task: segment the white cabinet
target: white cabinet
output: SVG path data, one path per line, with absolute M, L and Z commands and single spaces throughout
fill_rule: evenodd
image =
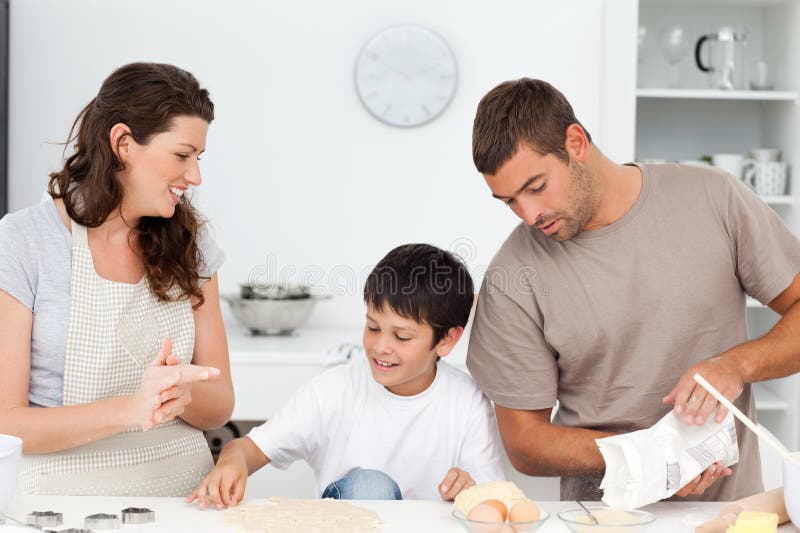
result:
M 800 2 L 767 0 L 685 0 L 641 0 L 639 7 L 640 43 L 638 52 L 636 138 L 636 160 L 657 159 L 671 161 L 694 159 L 715 153 L 746 153 L 754 147 L 775 147 L 780 149 L 790 168 L 790 182 L 785 195 L 764 198 L 782 217 L 795 234 L 800 235 L 800 219 L 794 206 L 800 193 L 800 166 L 800 108 L 797 103 L 800 86 Z M 729 26 L 747 34 L 746 56 L 742 64 L 747 85 L 739 90 L 727 91 L 710 88 L 707 77 L 695 64 L 695 44 L 701 35 L 716 31 L 723 26 Z M 755 385 L 758 418 L 791 449 L 797 450 L 800 443 L 800 376 L 791 377 Z M 689 51 L 670 74 L 670 69 L 661 47 L 666 30 L 679 26 L 688 35 Z M 748 299 L 748 319 L 751 337 L 762 335 L 778 320 L 777 315 L 754 300 Z M 774 90 L 750 90 L 749 83 L 759 60 L 764 62 L 774 83 Z M 762 444 L 767 485 L 779 484 L 780 468 Z

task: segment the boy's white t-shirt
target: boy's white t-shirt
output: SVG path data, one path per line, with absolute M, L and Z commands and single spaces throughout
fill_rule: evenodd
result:
M 251 430 L 248 436 L 278 469 L 286 469 L 295 460 L 306 460 L 315 473 L 317 498 L 327 486 L 357 468 L 381 470 L 396 481 L 404 499 L 440 499 L 438 487 L 450 468 L 457 467 L 468 472 L 477 483 L 504 479 L 499 435 L 492 405 L 477 387 L 469 375 L 443 362 L 438 362 L 436 376 L 430 387 L 418 395 L 408 397 L 395 395 L 373 380 L 367 357 L 363 355 L 350 363 L 329 369 L 301 387 L 272 419 Z

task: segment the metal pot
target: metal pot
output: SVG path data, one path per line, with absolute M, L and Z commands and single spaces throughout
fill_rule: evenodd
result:
M 330 296 L 306 294 L 302 297 L 269 298 L 265 297 L 245 297 L 233 295 L 223 295 L 222 298 L 229 302 L 232 311 L 235 318 L 255 335 L 288 335 L 307 321 L 317 301 L 330 299 Z
M 272 284 L 240 284 L 240 296 L 244 299 L 271 299 L 275 300 L 296 299 L 303 299 L 310 298 L 312 295 L 309 287 L 302 285 Z

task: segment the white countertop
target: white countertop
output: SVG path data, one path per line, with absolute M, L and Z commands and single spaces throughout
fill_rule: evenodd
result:
M 223 512 L 215 510 L 199 511 L 198 507 L 185 504 L 181 498 L 86 497 L 52 496 L 17 496 L 5 513 L 23 522 L 27 514 L 34 511 L 54 511 L 64 513 L 64 524 L 54 529 L 82 528 L 84 517 L 98 513 L 119 514 L 122 509 L 129 507 L 145 507 L 155 511 L 156 523 L 145 526 L 123 525 L 122 532 L 193 532 L 236 531 L 235 527 L 223 526 Z M 451 517 L 452 503 L 437 501 L 354 501 L 350 503 L 376 511 L 384 523 L 380 530 L 385 533 L 455 533 L 464 531 L 459 523 Z M 716 516 L 724 503 L 674 503 L 662 502 L 643 508 L 659 517 L 646 533 L 673 533 L 692 532 L 697 525 Z M 576 507 L 572 502 L 537 502 L 541 507 L 552 515 L 539 531 L 544 533 L 569 531 L 555 515 L 559 511 Z M 800 531 L 790 524 L 779 527 L 780 532 L 795 532 Z M 0 533 L 5 529 L 0 525 Z

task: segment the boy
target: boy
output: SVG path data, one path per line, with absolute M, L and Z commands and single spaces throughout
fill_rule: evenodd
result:
M 202 510 L 208 501 L 218 507 L 236 505 L 243 497 L 247 476 L 268 463 L 283 469 L 299 458 L 307 461 L 315 473 L 318 496 L 340 499 L 453 499 L 462 490 L 478 482 L 503 480 L 498 432 L 492 406 L 467 374 L 445 364 L 437 364 L 439 359 L 448 355 L 460 338 L 468 320 L 474 296 L 473 282 L 465 266 L 449 252 L 424 244 L 407 244 L 393 249 L 370 273 L 363 292 L 368 314 L 363 335 L 364 357 L 326 371 L 296 391 L 287 404 L 269 421 L 225 446 L 216 466 L 187 499 L 189 503 L 199 499 Z

